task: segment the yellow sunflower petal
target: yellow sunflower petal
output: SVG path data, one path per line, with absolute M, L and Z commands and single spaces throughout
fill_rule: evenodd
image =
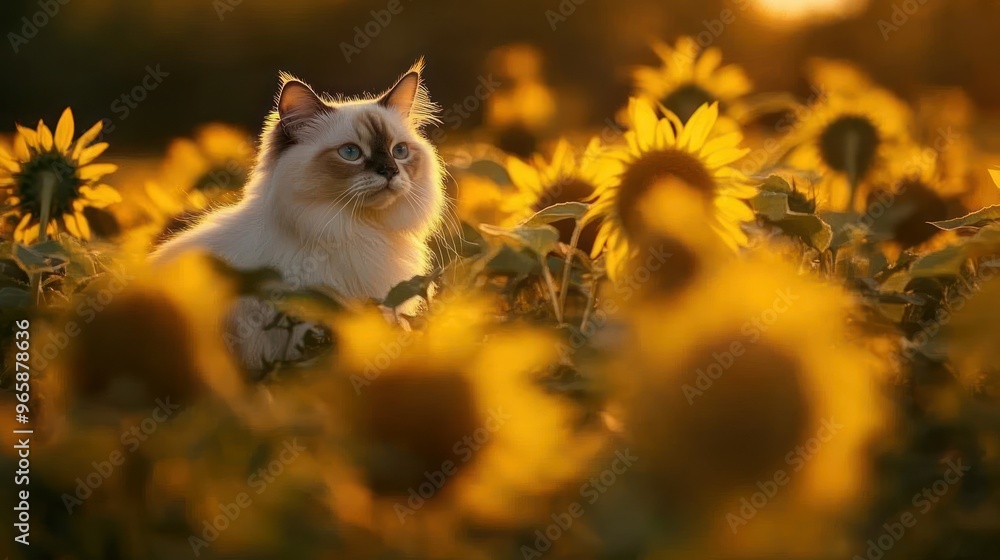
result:
M 40 223 L 36 223 L 27 227 L 20 232 L 20 242 L 24 244 L 30 244 L 34 242 L 38 239 L 40 230 Z
M 91 240 L 91 232 L 88 221 L 82 212 L 76 212 L 76 222 L 78 227 L 81 234 L 81 239 L 87 240 Z
M 79 178 L 84 181 L 93 181 L 99 179 L 104 176 L 116 172 L 119 166 L 112 164 L 91 164 L 80 168 L 78 171 Z
M 41 150 L 46 151 L 51 151 L 54 145 L 52 132 L 44 122 L 40 120 L 38 126 L 38 144 Z
M 1000 188 L 1000 168 L 995 169 L 990 169 L 989 172 L 995 184 Z
M 20 172 L 21 168 L 20 163 L 2 149 L 0 147 L 0 169 L 5 170 L 12 174 Z
M 592 247 L 591 258 L 594 259 L 598 257 L 606 245 L 609 236 L 613 226 L 609 223 L 603 223 L 600 227 Z
M 21 234 L 30 222 L 32 217 L 30 212 L 24 215 L 18 224 L 15 229 L 15 240 Z
M 64 224 L 68 232 L 75 237 L 82 238 L 82 235 L 77 225 L 77 221 L 75 215 L 71 214 L 65 214 L 63 217 Z
M 77 163 L 82 166 L 87 165 L 94 161 L 98 157 L 108 148 L 109 144 L 105 142 L 94 144 L 82 150 L 77 158 Z
M 18 140 L 25 144 L 27 148 L 38 150 L 38 133 L 34 130 L 17 124 L 16 127 L 19 133 Z M 30 157 L 26 155 L 23 159 Z
M 707 49 L 703 52 L 694 66 L 695 77 L 700 80 L 707 80 L 722 62 L 722 50 L 716 47 L 712 47 Z
M 724 166 L 739 160 L 751 151 L 749 148 L 738 149 L 734 148 L 719 150 L 704 157 L 703 162 L 707 168 L 712 169 Z
M 629 108 L 629 114 L 632 126 L 635 133 L 635 140 L 641 150 L 648 150 L 655 138 L 657 119 L 654 109 L 648 102 L 635 98 L 631 98 Z
M 674 128 L 668 119 L 662 119 L 657 123 L 656 132 L 656 147 L 659 149 L 663 149 L 675 145 L 676 139 Z
M 755 216 L 753 210 L 745 203 L 737 199 L 726 196 L 719 196 L 714 202 L 717 210 L 734 219 L 747 222 L 754 220 Z
M 79 190 L 81 196 L 87 200 L 88 205 L 97 208 L 102 208 L 115 203 L 120 202 L 122 198 L 118 191 L 107 185 L 102 184 L 93 187 L 87 186 L 81 186 Z
M 70 108 L 66 108 L 60 118 L 56 127 L 54 141 L 56 149 L 62 153 L 69 153 L 69 147 L 71 146 L 75 127 L 72 112 Z
M 688 121 L 678 138 L 678 147 L 685 148 L 692 152 L 697 152 L 701 150 L 705 142 L 716 122 L 718 118 L 719 106 L 717 102 L 709 104 L 705 104 L 698 108 Z
M 510 157 L 507 163 L 507 170 L 511 180 L 520 190 L 529 192 L 535 194 L 541 194 L 542 190 L 541 181 L 537 170 L 519 159 L 514 157 Z
M 14 150 L 14 156 L 20 161 L 28 161 L 31 157 L 29 146 L 25 137 L 19 134 L 14 140 L 13 148 Z
M 738 131 L 725 134 L 715 137 L 710 140 L 706 141 L 700 152 L 703 155 L 708 155 L 720 150 L 727 148 L 735 148 L 743 141 L 743 135 Z
M 72 155 L 73 159 L 78 159 L 84 149 L 98 137 L 103 128 L 103 121 L 99 121 L 77 139 Z

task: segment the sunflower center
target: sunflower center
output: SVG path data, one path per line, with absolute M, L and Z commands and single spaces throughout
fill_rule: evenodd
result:
M 569 177 L 558 181 L 549 186 L 532 206 L 532 211 L 536 212 L 555 204 L 570 202 L 582 202 L 594 193 L 595 187 L 587 181 L 574 177 Z M 577 245 L 580 250 L 589 253 L 593 246 L 599 226 L 599 221 L 595 220 L 586 226 L 581 232 Z M 550 224 L 559 231 L 561 242 L 569 244 L 576 226 L 575 219 L 563 219 Z
M 852 183 L 857 183 L 869 170 L 875 161 L 880 140 L 877 128 L 868 118 L 860 116 L 844 116 L 827 126 L 820 136 L 820 149 L 823 160 L 833 169 L 847 174 Z
M 649 282 L 644 286 L 651 295 L 659 297 L 670 297 L 676 295 L 692 284 L 701 270 L 702 260 L 697 252 L 688 244 L 672 236 L 666 235 L 656 235 L 642 245 L 648 250 L 640 253 L 633 264 L 637 266 L 646 265 L 649 261 L 649 256 L 654 255 L 662 256 L 665 260 L 664 265 L 651 273 Z
M 699 86 L 694 84 L 687 84 L 673 91 L 663 99 L 663 105 L 671 111 L 685 124 L 698 109 L 706 103 L 712 103 L 716 101 L 715 97 L 707 91 Z
M 405 495 L 409 489 L 426 482 L 425 473 L 439 471 L 447 460 L 458 465 L 461 456 L 455 450 L 456 444 L 480 428 L 473 393 L 468 381 L 456 374 L 430 376 L 384 376 L 376 383 L 366 389 L 359 400 L 358 429 L 361 433 L 367 452 L 363 454 L 368 481 L 372 490 L 381 495 Z
M 61 154 L 56 152 L 46 152 L 34 156 L 22 166 L 21 172 L 17 176 L 18 192 L 21 199 L 20 206 L 35 217 L 41 215 L 43 188 L 45 181 L 53 180 L 53 188 L 51 198 L 51 217 L 72 211 L 72 202 L 79 197 L 79 188 L 84 183 L 78 178 L 76 166 Z
M 647 153 L 631 164 L 622 175 L 617 201 L 619 215 L 626 233 L 634 236 L 641 233 L 640 210 L 646 196 L 656 186 L 678 181 L 701 194 L 706 202 L 714 201 L 716 185 L 711 173 L 696 157 L 686 152 L 672 149 Z
M 678 494 L 697 499 L 697 489 L 711 487 L 723 491 L 772 476 L 776 468 L 783 466 L 787 453 L 808 437 L 811 409 L 804 388 L 803 364 L 782 348 L 762 342 L 752 345 L 736 343 L 746 338 L 737 331 L 722 332 L 694 348 L 683 362 L 669 367 L 680 376 L 668 374 L 659 385 L 643 391 L 633 412 L 648 432 L 641 435 L 637 447 L 648 455 L 667 499 L 676 501 Z M 687 387 L 684 392 L 677 389 L 680 384 Z

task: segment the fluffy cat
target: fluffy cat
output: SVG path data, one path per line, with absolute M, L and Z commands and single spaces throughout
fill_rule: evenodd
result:
M 434 119 L 435 105 L 431 103 L 421 80 L 422 61 L 417 63 L 384 94 L 353 99 L 318 96 L 308 84 L 283 73 L 275 110 L 268 117 L 262 133 L 257 162 L 238 204 L 207 214 L 198 224 L 168 241 L 153 253 L 153 260 L 163 262 L 191 250 L 209 252 L 238 269 L 274 268 L 293 287 L 327 287 L 352 300 L 382 299 L 394 285 L 430 270 L 428 239 L 440 226 L 444 209 L 443 166 L 436 151 L 422 134 L 422 127 Z M 274 328 L 281 315 L 266 301 L 245 297 L 239 300 L 225 327 L 232 348 L 249 370 L 264 374 L 274 363 L 300 359 L 314 341 L 324 336 L 324 329 L 307 323 L 294 323 L 290 329 Z

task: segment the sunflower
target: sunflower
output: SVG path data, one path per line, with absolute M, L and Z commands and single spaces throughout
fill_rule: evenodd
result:
M 691 524 L 685 531 L 692 535 L 712 535 L 704 545 L 715 549 L 704 557 L 784 557 L 804 539 L 832 528 L 827 513 L 848 507 L 863 494 L 866 468 L 866 447 L 883 423 L 879 386 L 884 366 L 879 357 L 862 347 L 860 337 L 847 326 L 856 307 L 845 291 L 810 280 L 774 256 L 764 254 L 749 261 L 733 260 L 673 301 L 631 309 L 631 330 L 624 349 L 609 371 L 614 396 L 610 410 L 621 419 L 624 436 L 638 458 L 637 471 L 657 508 Z M 786 478 L 770 501 L 754 515 L 741 513 L 741 498 L 750 499 L 761 483 L 771 484 L 780 470 Z M 741 289 L 732 289 L 737 278 Z
M 513 214 L 512 221 L 518 222 L 547 207 L 564 202 L 584 202 L 591 198 L 598 188 L 607 183 L 613 176 L 615 168 L 602 157 L 602 146 L 597 138 L 591 140 L 582 155 L 575 153 L 569 142 L 564 139 L 559 141 L 549 162 L 536 153 L 530 165 L 515 157 L 508 158 L 506 169 L 519 194 L 507 203 Z M 581 232 L 578 243 L 580 249 L 589 253 L 592 249 L 600 222 L 594 221 L 586 226 Z M 551 224 L 559 230 L 561 242 L 569 244 L 575 227 L 575 220 L 565 219 Z
M 739 147 L 743 136 L 738 131 L 717 136 L 715 129 L 719 108 L 718 102 L 701 106 L 684 126 L 671 112 L 664 118 L 657 118 L 653 106 L 645 100 L 632 98 L 629 105 L 630 131 L 625 134 L 627 146 L 611 150 L 608 157 L 619 164 L 617 175 L 612 180 L 599 186 L 595 194 L 596 200 L 588 212 L 587 219 L 602 220 L 592 254 L 595 258 L 606 247 L 608 271 L 613 280 L 621 273 L 629 258 L 637 253 L 636 243 L 648 232 L 642 217 L 642 209 L 650 192 L 667 184 L 699 192 L 710 220 L 705 225 L 715 231 L 727 245 L 734 249 L 746 245 L 748 240 L 740 225 L 754 220 L 754 215 L 746 201 L 756 193 L 742 173 L 730 165 L 744 156 L 748 151 Z
M 228 204 L 238 200 L 254 163 L 254 148 L 251 136 L 242 130 L 227 125 L 215 123 L 200 128 L 193 139 L 185 138 L 174 140 L 168 148 L 159 179 L 146 185 L 146 193 L 154 204 L 153 213 L 173 217 L 189 212 L 202 212 L 218 204 Z
M 335 407 L 343 416 L 336 423 L 345 435 L 344 456 L 330 458 L 345 476 L 332 481 L 334 496 L 352 495 L 356 498 L 350 510 L 340 510 L 340 514 L 363 526 L 388 517 L 394 522 L 376 524 L 371 528 L 394 533 L 393 538 L 418 540 L 421 532 L 442 533 L 441 545 L 455 538 L 448 526 L 458 521 L 471 519 L 508 526 L 544 520 L 548 495 L 583 471 L 585 458 L 598 447 L 594 438 L 575 435 L 576 412 L 566 403 L 544 392 L 534 379 L 558 358 L 556 341 L 538 331 L 485 331 L 485 318 L 490 315 L 488 304 L 460 298 L 435 305 L 424 332 L 403 332 L 389 326 L 379 314 L 340 319 L 337 326 L 343 405 Z
M 84 213 L 85 207 L 102 208 L 121 200 L 119 193 L 109 186 L 98 183 L 101 178 L 117 170 L 117 165 L 92 163 L 109 145 L 104 142 L 94 143 L 102 129 L 102 123 L 97 123 L 74 142 L 74 118 L 68 107 L 59 120 L 54 133 L 41 120 L 35 130 L 17 125 L 18 133 L 13 144 L 13 155 L 0 149 L 0 190 L 4 191 L 3 217 L 14 216 L 19 218 L 14 234 L 15 241 L 29 244 L 39 239 L 42 219 L 47 221 L 45 235 L 53 235 L 62 229 L 81 239 L 90 239 L 90 228 Z
M 813 106 L 807 117 L 799 123 L 798 130 L 790 139 L 793 148 L 788 156 L 788 161 L 793 167 L 817 171 L 821 177 L 818 189 L 828 210 L 854 209 L 865 202 L 861 196 L 872 184 L 885 183 L 891 180 L 889 165 L 898 152 L 912 146 L 911 132 L 912 114 L 905 104 L 886 90 L 857 86 L 841 81 L 835 81 L 837 89 L 829 91 L 821 101 Z
M 693 38 L 687 36 L 679 38 L 674 48 L 662 42 L 654 43 L 653 49 L 662 62 L 660 67 L 639 67 L 634 73 L 636 96 L 654 105 L 661 105 L 679 117 L 685 124 L 703 104 L 719 102 L 726 113 L 752 89 L 751 82 L 742 68 L 734 64 L 721 66 L 722 54 L 720 48 L 712 47 L 703 51 Z

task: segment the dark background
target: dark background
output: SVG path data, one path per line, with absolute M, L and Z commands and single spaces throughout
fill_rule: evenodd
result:
M 372 19 L 371 10 L 385 10 L 389 0 L 361 1 L 326 0 L 71 0 L 15 54 L 9 33 L 22 33 L 23 19 L 41 11 L 39 0 L 4 0 L 0 5 L 2 84 L 0 91 L 0 133 L 11 133 L 14 123 L 55 122 L 63 107 L 72 106 L 82 127 L 102 118 L 116 118 L 111 154 L 159 151 L 172 137 L 189 134 L 198 123 L 218 120 L 257 130 L 273 99 L 279 69 L 293 72 L 323 91 L 352 94 L 385 88 L 421 54 L 428 60 L 426 76 L 433 98 L 447 107 L 471 94 L 488 69 L 485 62 L 491 49 L 514 42 L 532 43 L 545 55 L 545 77 L 557 92 L 584 100 L 575 124 L 599 124 L 625 102 L 630 86 L 630 68 L 656 61 L 647 45 L 651 38 L 673 41 L 681 33 L 697 34 L 728 5 L 736 9 L 736 0 L 584 0 L 554 31 L 544 13 L 572 0 L 400 0 L 403 8 L 361 53 L 346 61 L 340 45 Z M 847 19 L 810 19 L 797 26 L 779 25 L 751 9 L 737 11 L 737 18 L 714 43 L 723 48 L 727 61 L 743 64 L 760 91 L 787 89 L 804 92 L 801 69 L 809 56 L 845 57 L 855 61 L 900 95 L 912 98 L 920 85 L 962 86 L 984 111 L 1000 107 L 1000 1 L 981 0 L 872 0 L 862 12 Z M 171 74 L 123 121 L 112 109 L 113 101 L 143 81 L 148 64 Z M 891 19 L 894 7 L 920 7 L 886 42 L 877 22 Z M 477 113 L 462 124 L 473 127 L 483 118 Z M 227 2 L 237 4 L 220 16 L 216 11 Z

